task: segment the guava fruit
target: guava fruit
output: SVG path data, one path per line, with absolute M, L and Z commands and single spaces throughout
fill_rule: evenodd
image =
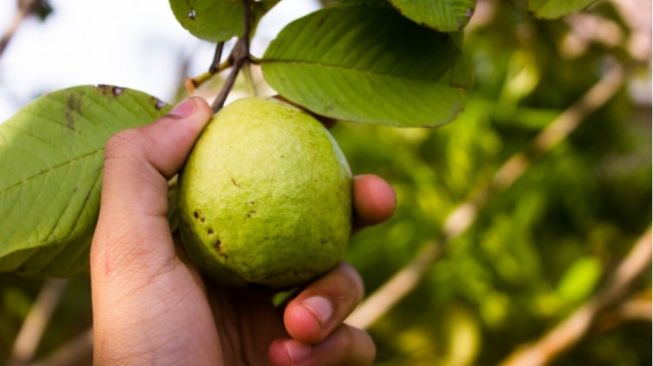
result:
M 310 115 L 297 108 L 273 99 L 245 98 L 231 103 L 216 114 L 200 136 L 189 156 L 179 180 L 178 214 L 181 236 L 189 256 L 203 271 L 221 282 L 235 287 L 260 286 L 277 289 L 304 282 L 332 268 L 343 256 L 351 229 L 351 171 L 343 154 L 335 141 L 324 126 Z

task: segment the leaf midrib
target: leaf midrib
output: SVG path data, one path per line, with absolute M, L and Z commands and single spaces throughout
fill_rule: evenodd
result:
M 95 150 L 78 156 L 72 159 L 68 160 L 47 168 L 23 179 L 0 190 L 0 195 L 4 194 L 11 189 L 26 183 L 31 180 L 57 169 L 73 163 L 80 160 L 85 159 L 104 151 L 103 147 Z
M 336 69 L 346 71 L 354 71 L 373 76 L 377 76 L 397 79 L 407 81 L 424 83 L 425 84 L 441 84 L 442 77 L 436 81 L 434 80 L 425 80 L 422 78 L 416 78 L 403 76 L 392 74 L 385 74 L 375 71 L 356 68 L 350 68 L 338 65 L 333 65 L 316 62 L 289 60 L 273 59 L 264 59 L 260 61 L 263 67 L 266 63 L 273 64 L 275 63 L 280 64 L 295 64 L 311 66 L 315 66 Z M 446 75 L 445 71 L 442 75 Z

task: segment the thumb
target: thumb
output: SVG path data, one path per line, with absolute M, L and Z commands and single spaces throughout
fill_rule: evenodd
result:
M 105 157 L 100 212 L 91 250 L 91 271 L 101 268 L 108 272 L 133 258 L 138 253 L 148 253 L 147 257 L 163 259 L 174 257 L 174 247 L 170 233 L 167 218 L 167 181 L 181 167 L 199 134 L 212 115 L 211 109 L 203 99 L 192 97 L 177 105 L 170 113 L 151 124 L 143 127 L 122 131 L 112 136 L 105 147 Z
M 91 282 L 93 313 L 94 363 L 111 364 L 139 364 L 149 359 L 150 363 L 165 363 L 171 360 L 192 359 L 202 363 L 216 364 L 219 354 L 219 343 L 210 309 L 201 287 L 190 270 L 177 257 L 167 218 L 167 181 L 181 166 L 212 112 L 206 102 L 198 98 L 188 98 L 167 115 L 145 127 L 123 131 L 113 136 L 106 146 L 100 213 L 91 248 Z M 190 330 L 179 332 L 184 326 Z
M 149 164 L 163 176 L 168 179 L 181 167 L 195 140 L 209 119 L 212 113 L 210 108 L 204 99 L 197 97 L 190 97 L 180 103 L 168 114 L 151 124 L 143 127 L 122 131 L 116 134 L 108 141 L 105 152 L 105 160 L 109 161 L 115 159 L 125 163 L 129 161 Z
M 170 113 L 151 124 L 143 127 L 122 131 L 112 136 L 106 146 L 101 211 L 118 214 L 127 219 L 132 215 L 156 215 L 165 216 L 167 212 L 167 181 L 180 169 L 198 136 L 212 114 L 210 107 L 202 98 L 191 97 L 177 105 Z

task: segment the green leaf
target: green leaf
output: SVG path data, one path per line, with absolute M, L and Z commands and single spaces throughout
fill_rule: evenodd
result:
M 405 16 L 415 22 L 443 32 L 451 32 L 461 30 L 469 21 L 474 12 L 476 0 L 389 0 L 391 4 Z
M 559 18 L 583 9 L 597 0 L 528 0 L 528 9 L 533 12 L 535 16 L 539 18 L 552 19 Z
M 602 274 L 602 268 L 600 260 L 595 257 L 582 257 L 577 259 L 569 268 L 559 281 L 557 288 L 557 292 L 560 298 L 566 303 L 572 305 L 577 303 L 587 298 L 592 292 L 596 286 Z
M 193 35 L 202 39 L 213 42 L 226 41 L 233 37 L 243 33 L 244 16 L 243 11 L 243 0 L 169 0 L 171 8 L 178 22 Z M 255 25 L 262 16 L 276 4 L 280 0 L 264 0 L 253 2 L 253 16 Z
M 380 124 L 403 127 L 418 126 L 436 126 L 452 120 L 464 107 L 467 91 L 471 85 L 471 72 L 461 52 L 459 34 L 438 33 L 409 21 L 390 8 L 358 4 L 329 7 L 303 17 L 286 26 L 269 46 L 262 60 L 263 73 L 268 83 L 282 96 L 318 114 L 337 119 L 361 123 Z
M 88 251 L 98 212 L 104 146 L 109 137 L 117 131 L 146 124 L 167 112 L 169 107 L 159 100 L 144 93 L 113 86 L 100 85 L 75 87 L 48 94 L 27 105 L 11 118 L 0 125 L 0 226 L 0 271 L 14 271 L 28 275 L 51 276 L 67 276 L 86 269 L 88 265 Z

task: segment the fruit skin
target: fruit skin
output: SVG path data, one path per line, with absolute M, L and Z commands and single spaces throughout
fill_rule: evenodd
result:
M 236 287 L 259 285 L 275 289 L 286 287 L 307 281 L 329 270 L 343 257 L 351 228 L 351 171 L 338 145 L 321 123 L 301 110 L 274 99 L 247 98 L 235 101 L 217 113 L 199 138 L 188 159 L 179 183 L 178 215 L 183 242 L 191 259 L 207 273 L 221 282 Z

